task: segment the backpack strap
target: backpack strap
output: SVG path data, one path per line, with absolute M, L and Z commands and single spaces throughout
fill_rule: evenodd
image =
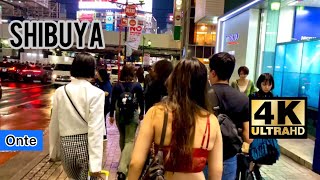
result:
M 124 91 L 125 93 L 125 89 L 122 83 L 120 82 L 119 81 L 119 85 L 123 93 Z
M 222 104 L 221 99 L 218 94 L 218 92 L 217 94 L 214 88 L 214 84 L 209 90 L 209 95 L 213 108 L 212 106 L 215 115 L 218 116 L 220 114 L 225 113 L 225 109 L 223 103 Z
M 134 87 L 134 83 L 130 83 L 131 85 L 129 89 L 129 91 L 126 91 L 126 90 L 122 83 L 120 82 L 119 84 L 122 91 L 123 92 L 130 92 L 131 94 Z
M 162 150 L 165 138 L 167 126 L 168 117 L 168 113 L 165 109 L 164 116 L 164 118 L 162 130 L 160 143 L 159 148 L 159 150 Z

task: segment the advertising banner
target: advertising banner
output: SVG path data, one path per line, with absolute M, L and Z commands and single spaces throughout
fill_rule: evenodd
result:
M 150 54 L 149 53 L 145 53 L 143 59 L 143 64 L 146 65 L 150 65 Z
M 95 18 L 95 12 L 93 11 L 77 11 L 77 19 L 80 21 L 87 21 L 92 22 Z
M 142 23 L 137 23 L 139 22 L 135 19 L 129 19 L 129 31 L 127 40 L 126 45 L 135 50 L 138 50 L 142 33 L 143 27 L 144 26 L 140 24 Z
M 114 19 L 113 15 L 109 15 L 107 16 L 106 17 L 106 31 L 113 31 L 113 25 Z
M 78 5 L 79 9 L 88 9 L 92 10 L 97 9 L 122 9 L 122 7 L 118 5 L 121 4 L 126 4 L 126 2 L 129 4 L 138 4 L 137 9 L 138 11 L 149 12 L 147 13 L 152 13 L 153 1 L 151 0 L 145 0 L 143 4 L 140 5 L 141 1 L 139 0 L 118 0 L 113 2 L 117 2 L 117 3 L 113 3 L 107 0 L 98 1 L 96 0 L 79 0 Z M 117 4 L 118 2 L 120 4 Z

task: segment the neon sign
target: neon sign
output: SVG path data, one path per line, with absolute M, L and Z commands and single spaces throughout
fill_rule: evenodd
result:
M 236 34 L 231 34 L 226 36 L 226 43 L 229 45 L 235 45 L 240 43 L 238 42 L 240 35 L 239 37 L 239 33 L 234 33 Z

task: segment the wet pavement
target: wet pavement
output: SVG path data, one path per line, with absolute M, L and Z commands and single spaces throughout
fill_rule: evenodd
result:
M 3 90 L 3 95 L 0 101 L 0 130 L 43 130 L 47 128 L 50 120 L 51 97 L 55 89 L 50 86 L 52 85 L 45 85 L 34 83 L 30 84 L 22 83 L 6 82 L 2 82 Z M 17 154 L 17 152 L 0 152 L 0 165 L 4 163 L 11 158 Z
M 48 84 L 44 85 L 37 83 L 24 83 L 6 82 L 2 82 L 2 86 L 3 92 L 2 98 L 0 101 L 0 109 L 8 107 L 14 106 L 25 103 L 35 100 L 41 100 L 45 95 L 52 94 L 54 91 L 54 87 L 53 89 L 51 84 Z

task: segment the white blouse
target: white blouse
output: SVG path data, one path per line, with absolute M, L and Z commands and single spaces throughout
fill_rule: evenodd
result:
M 49 127 L 49 142 L 50 158 L 59 136 L 68 136 L 88 133 L 89 168 L 90 172 L 96 172 L 101 171 L 102 166 L 103 144 L 103 137 L 106 133 L 104 121 L 104 110 L 105 96 L 104 92 L 87 81 L 85 80 L 73 79 L 66 87 L 67 92 L 73 103 L 81 115 L 87 122 L 84 122 L 72 105 L 66 94 L 63 86 L 57 89 L 53 96 L 53 104 L 50 124 Z

